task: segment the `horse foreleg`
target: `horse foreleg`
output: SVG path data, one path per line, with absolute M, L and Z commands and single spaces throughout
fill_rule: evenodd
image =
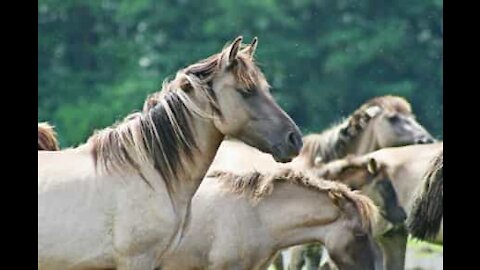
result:
M 400 226 L 400 227 L 393 229 L 381 236 L 377 239 L 383 252 L 384 260 L 384 264 L 385 270 L 404 270 L 406 249 L 408 237 L 408 233 L 404 225 Z

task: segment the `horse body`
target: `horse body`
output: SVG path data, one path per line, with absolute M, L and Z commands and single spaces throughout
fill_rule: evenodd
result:
M 222 180 L 223 175 L 214 173 L 205 179 L 192 200 L 192 221 L 177 249 L 167 254 L 161 269 L 267 269 L 271 261 L 279 250 L 293 245 L 315 241 L 323 241 L 335 256 L 342 269 L 373 269 L 373 260 L 370 231 L 362 225 L 373 216 L 374 205 L 365 197 L 354 194 L 345 187 L 334 183 L 325 181 L 323 190 L 313 188 L 295 182 L 296 177 L 305 177 L 287 170 L 286 173 L 247 173 L 242 176 L 230 173 Z M 272 177 L 272 183 L 261 183 L 263 177 Z M 314 180 L 310 179 L 304 182 L 315 186 Z M 365 210 L 362 215 L 357 206 Z M 350 195 L 355 201 L 347 199 Z M 255 196 L 261 197 L 255 200 Z M 243 190 L 238 194 L 238 190 Z
M 220 53 L 190 66 L 178 72 L 174 80 L 163 85 L 162 91 L 154 94 L 146 100 L 143 112 L 127 116 L 123 122 L 94 134 L 87 142 L 79 147 L 55 152 L 39 152 L 38 205 L 38 269 L 118 269 L 143 270 L 154 269 L 161 261 L 164 253 L 175 248 L 189 222 L 191 200 L 209 167 L 224 136 L 235 137 L 270 154 L 279 162 L 287 162 L 298 153 L 302 145 L 300 132 L 294 122 L 274 101 L 268 91 L 268 84 L 260 71 L 253 63 L 253 54 L 257 43 L 256 39 L 241 50 L 241 37 L 237 39 Z

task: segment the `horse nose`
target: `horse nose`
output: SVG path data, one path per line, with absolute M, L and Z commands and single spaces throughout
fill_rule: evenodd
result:
M 302 137 L 296 132 L 292 131 L 290 131 L 287 135 L 287 142 L 290 147 L 295 150 L 296 153 L 299 153 L 303 145 Z
M 417 145 L 418 144 L 429 144 L 434 142 L 434 140 L 432 138 L 428 137 L 423 137 L 416 140 Z

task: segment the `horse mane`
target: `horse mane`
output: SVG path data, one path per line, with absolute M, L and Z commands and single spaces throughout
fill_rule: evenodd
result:
M 370 121 L 382 112 L 395 112 L 405 114 L 410 114 L 412 113 L 410 104 L 404 98 L 396 96 L 387 95 L 370 99 L 362 105 L 348 117 L 319 134 L 311 134 L 304 137 L 304 145 L 299 155 L 307 157 L 307 165 L 311 167 L 315 166 L 317 157 L 321 157 L 321 162 L 327 162 L 344 157 L 346 154 L 346 146 L 364 131 Z
M 220 63 L 225 55 L 225 51 L 222 51 L 187 67 L 179 71 L 177 74 L 183 74 L 190 79 L 182 81 L 181 85 L 204 85 L 208 86 L 205 90 L 207 91 L 214 106 L 212 108 L 214 112 L 221 116 L 220 110 L 217 104 L 217 98 L 211 86 L 213 78 L 220 70 Z M 258 81 L 262 81 L 266 84 L 267 88 L 270 87 L 267 82 L 264 75 L 260 69 L 256 66 L 254 57 L 243 52 L 249 45 L 241 44 L 239 53 L 238 53 L 234 64 L 229 67 L 234 76 L 239 83 L 245 86 L 245 89 L 239 89 L 243 91 L 255 91 Z M 146 100 L 143 107 L 143 111 L 147 111 L 153 107 L 158 103 L 160 95 L 160 91 L 149 96 Z
M 418 239 L 425 240 L 434 238 L 437 234 L 440 228 L 443 215 L 443 148 L 432 160 L 430 165 L 425 174 L 423 180 L 423 184 L 421 188 L 417 193 L 413 202 L 411 212 L 407 221 L 408 228 L 411 234 Z
M 43 123 L 38 123 L 38 150 L 41 151 L 41 150 L 46 151 L 56 151 L 60 150 L 59 144 L 57 139 L 57 135 L 53 126 L 46 122 L 41 122 Z
M 188 164 L 194 162 L 192 153 L 199 150 L 196 138 L 190 120 L 194 114 L 200 117 L 212 118 L 213 116 L 198 108 L 189 97 L 187 93 L 194 90 L 205 97 L 213 111 L 220 115 L 216 97 L 212 89 L 212 81 L 215 75 L 220 69 L 220 63 L 227 53 L 225 49 L 221 52 L 178 71 L 175 77 L 172 81 L 165 80 L 162 85 L 162 90 L 147 97 L 142 112 L 137 112 L 128 116 L 122 121 L 102 130 L 96 132 L 88 140 L 92 145 L 92 153 L 96 166 L 101 165 L 106 172 L 111 173 L 137 172 L 151 186 L 146 180 L 141 171 L 141 165 L 146 164 L 157 170 L 170 188 L 169 180 L 178 179 L 180 171 L 185 171 Z M 263 75 L 253 62 L 253 58 L 240 50 L 237 56 L 237 64 L 231 66 L 232 71 L 237 80 L 247 83 L 255 82 Z
M 288 183 L 301 186 L 315 191 L 327 193 L 337 207 L 343 208 L 344 204 L 342 202 L 348 201 L 354 204 L 361 218 L 362 226 L 366 229 L 370 229 L 378 213 L 378 209 L 369 198 L 349 189 L 346 185 L 316 177 L 312 174 L 299 171 L 288 168 L 284 168 L 271 173 L 261 173 L 256 171 L 240 174 L 223 171 L 215 171 L 209 174 L 208 177 L 213 177 L 222 182 L 227 192 L 235 194 L 247 196 L 251 200 L 256 203 L 272 193 L 276 183 Z

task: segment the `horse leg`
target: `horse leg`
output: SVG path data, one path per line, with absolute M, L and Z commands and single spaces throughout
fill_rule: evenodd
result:
M 273 264 L 274 268 L 277 270 L 284 270 L 283 257 L 281 252 L 278 252 L 278 253 L 274 259 Z
M 402 226 L 393 229 L 378 238 L 379 243 L 383 252 L 384 258 L 384 264 L 385 270 L 403 270 L 405 266 L 405 259 L 406 249 L 408 237 L 408 232 L 403 224 Z
M 375 270 L 385 270 L 384 265 L 384 258 L 382 250 L 378 241 L 373 241 L 374 249 L 374 264 Z
M 305 264 L 304 253 L 305 255 L 306 246 L 302 245 L 303 246 L 296 246 L 290 249 L 291 258 L 290 259 L 289 270 L 301 270 L 304 264 Z

